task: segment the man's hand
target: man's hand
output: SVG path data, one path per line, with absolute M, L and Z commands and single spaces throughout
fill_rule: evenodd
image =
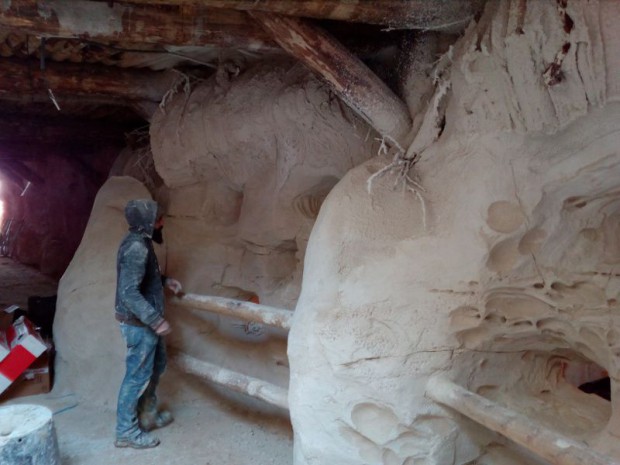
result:
M 168 334 L 172 331 L 170 324 L 165 320 L 161 320 L 163 321 L 155 328 L 154 329 L 155 333 L 160 336 L 164 336 Z
M 165 286 L 169 289 L 176 295 L 180 294 L 182 291 L 182 287 L 181 283 L 177 280 L 172 278 L 166 278 L 165 282 Z

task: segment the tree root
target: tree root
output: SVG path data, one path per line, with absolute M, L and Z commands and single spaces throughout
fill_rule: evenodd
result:
M 177 78 L 176 78 L 168 91 L 164 95 L 158 107 L 165 113 L 165 108 L 166 106 L 180 90 L 181 86 L 186 96 L 190 96 L 189 95 L 191 91 L 190 76 L 180 71 L 173 69 L 173 71 L 178 74 Z
M 390 175 L 394 176 L 394 180 L 393 189 L 401 188 L 401 190 L 410 192 L 414 194 L 420 203 L 423 215 L 423 224 L 425 232 L 427 228 L 427 213 L 426 202 L 422 194 L 425 190 L 418 180 L 410 175 L 412 169 L 419 159 L 417 154 L 411 158 L 407 157 L 403 148 L 397 142 L 392 140 L 393 145 L 392 150 L 397 150 L 391 163 L 386 166 L 369 177 L 367 181 L 367 190 L 371 195 L 372 185 L 375 180 L 386 175 Z M 390 150 L 386 144 L 385 137 L 383 137 L 378 151 L 378 155 L 387 155 Z

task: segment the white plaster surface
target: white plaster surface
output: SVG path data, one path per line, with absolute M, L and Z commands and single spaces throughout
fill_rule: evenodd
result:
M 620 5 L 613 2 L 567 2 L 574 29 L 565 33 L 556 1 L 490 2 L 478 24 L 472 26 L 440 63 L 449 62 L 436 86 L 438 107 L 425 112 L 431 127 L 445 114 L 445 127 L 437 141 L 438 131 L 425 131 L 415 143 L 420 159 L 413 172 L 424 190 L 417 189 L 424 202 L 413 191 L 392 189 L 395 179 L 389 175 L 376 178 L 369 195 L 366 180 L 385 165 L 375 159 L 351 171 L 328 195 L 313 230 L 307 250 L 302 290 L 289 339 L 288 353 L 291 366 L 289 401 L 295 433 L 295 465 L 342 464 L 426 465 L 536 463 L 534 459 L 423 397 L 428 377 L 442 371 L 461 384 L 618 459 L 616 406 L 618 299 L 616 218 L 620 209 L 620 108 L 616 103 L 617 57 L 607 55 L 606 43 L 617 43 L 617 31 L 609 27 L 606 15 L 615 16 Z M 612 378 L 612 403 L 579 391 L 562 376 L 568 364 L 585 359 L 608 371 Z M 547 87 L 542 74 L 566 42 L 572 45 L 561 67 L 562 81 Z
M 12 405 L 8 406 L 0 407 L 0 447 L 8 442 L 24 437 L 35 432 L 52 421 L 52 412 L 45 407 L 37 405 Z
M 60 389 L 65 387 L 92 404 L 113 410 L 124 369 L 124 351 L 114 314 L 117 247 L 127 229 L 122 210 L 129 199 L 153 196 L 165 207 L 164 246 L 156 248 L 163 273 L 180 280 L 186 293 L 214 295 L 245 300 L 255 296 L 264 304 L 292 309 L 298 297 L 307 237 L 325 195 L 350 168 L 371 157 L 377 145 L 369 128 L 336 100 L 314 76 L 289 59 L 248 68 L 236 78 L 223 80 L 219 74 L 199 85 L 188 95 L 180 93 L 152 118 L 151 135 L 155 167 L 165 184 L 145 183 L 154 189 L 149 193 L 142 183 L 129 177 L 111 177 L 99 193 L 80 247 L 60 283 L 56 327 Z M 171 356 L 179 350 L 196 358 L 286 388 L 289 376 L 285 331 L 188 308 L 167 304 L 166 316 L 174 328 L 167 341 Z M 208 397 L 211 388 L 196 389 L 194 378 L 171 368 L 162 383 L 162 397 L 171 402 L 189 402 Z M 279 416 L 283 411 L 216 387 L 217 394 Z M 131 168 L 131 157 L 125 156 L 114 172 L 119 174 Z
M 325 195 L 347 171 L 376 153 L 374 133 L 302 66 L 287 59 L 256 65 L 230 81 L 217 76 L 200 85 L 189 95 L 181 94 L 153 117 L 151 128 L 152 148 L 157 171 L 169 188 L 167 203 L 169 229 L 173 229 L 168 248 L 170 273 L 179 276 L 191 292 L 234 297 L 243 291 L 257 294 L 261 303 L 284 308 L 293 308 L 299 294 L 301 273 L 308 235 Z
M 168 275 L 179 278 L 188 292 L 238 298 L 258 297 L 263 304 L 296 309 L 286 357 L 284 335 L 264 329 L 258 336 L 237 321 L 171 307 L 168 314 L 174 326 L 170 347 L 285 387 L 290 383 L 289 403 L 295 435 L 295 465 L 340 464 L 431 465 L 536 463 L 536 459 L 424 397 L 428 377 L 442 371 L 461 384 L 618 459 L 620 454 L 613 437 L 620 434 L 617 398 L 620 282 L 617 278 L 620 180 L 620 116 L 616 19 L 620 14 L 620 3 L 608 1 L 569 2 L 565 12 L 554 0 L 510 1 L 489 1 L 484 14 L 438 63 L 431 105 L 413 118 L 420 129 L 409 153 L 421 157 L 412 172 L 421 186 L 406 190 L 389 174 L 375 178 L 369 191 L 368 179 L 385 166 L 385 160 L 369 158 L 377 151 L 372 132 L 304 69 L 287 61 L 264 63 L 232 77 L 220 73 L 186 95 L 181 93 L 152 119 L 151 136 L 155 167 L 166 185 L 154 193 L 167 210 L 162 266 Z M 120 379 L 122 352 L 113 312 L 113 262 L 125 227 L 121 208 L 132 195 L 148 195 L 139 183 L 113 177 L 100 193 L 82 246 L 60 284 L 58 329 L 60 366 L 82 397 L 111 408 Z M 595 371 L 607 370 L 612 378 L 612 403 L 579 392 L 565 377 L 566 368 L 585 361 Z M 176 371 L 173 382 L 162 387 L 172 400 L 199 401 L 206 393 Z M 412 108 L 419 108 L 429 86 L 420 85 L 407 94 Z M 561 60 L 554 84 L 544 80 L 553 60 Z

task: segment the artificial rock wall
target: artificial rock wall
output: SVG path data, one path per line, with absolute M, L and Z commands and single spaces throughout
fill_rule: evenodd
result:
M 235 77 L 219 73 L 207 83 L 198 87 L 189 95 L 181 95 L 153 118 L 151 126 L 151 143 L 157 171 L 169 189 L 165 202 L 169 228 L 174 231 L 169 236 L 169 272 L 181 278 L 190 292 L 215 294 L 235 293 L 235 287 L 257 294 L 261 302 L 292 309 L 297 299 L 307 239 L 323 199 L 329 191 L 348 170 L 371 157 L 374 133 L 302 66 L 289 59 L 258 64 Z
M 283 335 L 227 319 L 170 306 L 167 313 L 174 327 L 170 348 L 286 386 L 289 381 L 296 465 L 381 463 L 386 465 L 503 464 L 533 463 L 505 442 L 429 401 L 424 395 L 429 376 L 443 372 L 468 388 L 524 412 L 540 422 L 618 457 L 609 438 L 618 431 L 614 393 L 611 403 L 580 392 L 562 376 L 572 364 L 591 364 L 609 372 L 616 391 L 618 281 L 613 268 L 618 261 L 617 205 L 620 129 L 617 22 L 620 12 L 615 2 L 563 2 L 501 0 L 488 3 L 485 13 L 443 57 L 427 85 L 409 79 L 417 89 L 404 89 L 421 131 L 413 146 L 420 157 L 413 173 L 421 186 L 407 186 L 387 173 L 368 182 L 386 163 L 375 158 L 374 134 L 302 67 L 283 59 L 231 73 L 221 71 L 188 94 L 181 93 L 153 118 L 151 129 L 153 160 L 162 182 L 149 192 L 134 180 L 113 177 L 100 192 L 80 249 L 60 284 L 58 321 L 59 380 L 73 380 L 75 391 L 85 399 L 113 407 L 122 372 L 123 349 L 113 315 L 115 250 L 125 229 L 121 208 L 133 196 L 153 195 L 166 207 L 165 247 L 159 250 L 166 274 L 179 278 L 188 292 L 240 297 L 255 293 L 263 303 L 296 309 L 286 357 Z M 207 395 L 172 367 L 162 386 L 179 400 Z M 434 84 L 437 88 L 426 111 L 420 103 Z M 436 122 L 446 120 L 442 131 L 434 131 Z
M 395 178 L 388 174 L 367 181 L 386 164 L 374 159 L 351 171 L 327 197 L 309 240 L 302 289 L 289 339 L 291 417 L 295 433 L 295 464 L 389 465 L 516 464 L 535 463 L 504 441 L 428 400 L 424 395 L 429 377 L 441 372 L 468 388 L 517 410 L 558 431 L 620 459 L 614 436 L 620 434 L 617 417 L 618 339 L 618 227 L 620 180 L 620 129 L 618 32 L 614 25 L 620 18 L 620 5 L 615 2 L 568 2 L 567 8 L 554 1 L 489 1 L 483 15 L 440 61 L 437 90 L 426 113 L 429 125 L 445 116 L 445 128 L 433 142 L 416 140 L 420 158 L 413 171 L 419 185 L 393 190 Z M 564 377 L 568 367 L 587 363 L 609 372 L 612 384 L 612 402 L 581 392 Z
M 59 359 L 59 380 L 69 381 L 74 392 L 93 403 L 113 408 L 123 372 L 124 347 L 113 316 L 116 250 L 127 227 L 121 210 L 129 199 L 153 195 L 165 208 L 164 246 L 157 249 L 164 274 L 180 279 L 186 292 L 246 299 L 254 294 L 262 303 L 293 309 L 299 295 L 306 242 L 324 197 L 344 174 L 376 153 L 374 133 L 303 67 L 286 58 L 242 69 L 238 75 L 218 73 L 186 94 L 181 92 L 151 119 L 151 146 L 158 179 L 148 179 L 149 162 L 140 173 L 130 172 L 145 154 L 124 154 L 113 169 L 115 174 L 133 174 L 151 188 L 127 176 L 110 178 L 99 193 L 82 243 L 60 284 L 56 334 Z M 193 356 L 286 387 L 289 376 L 285 334 L 202 311 L 179 308 L 170 303 L 166 312 L 174 331 L 168 338 L 170 352 L 181 351 Z M 163 381 L 163 398 L 179 401 L 212 398 L 214 392 L 171 366 Z M 235 400 L 262 407 L 243 396 L 235 396 Z

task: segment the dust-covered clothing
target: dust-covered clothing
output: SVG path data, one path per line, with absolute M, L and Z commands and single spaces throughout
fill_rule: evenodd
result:
M 164 340 L 148 327 L 139 327 L 121 323 L 121 332 L 127 348 L 126 365 L 126 374 L 120 389 L 117 407 L 117 415 L 116 438 L 130 439 L 140 434 L 139 414 L 146 411 L 156 411 L 157 405 L 156 390 L 160 377 L 166 368 L 166 352 Z
M 116 437 L 118 442 L 128 441 L 131 443 L 144 434 L 140 429 L 139 416 L 145 409 L 156 409 L 157 403 L 155 393 L 159 379 L 166 365 L 166 353 L 163 338 L 154 331 L 164 320 L 164 294 L 161 274 L 152 243 L 152 236 L 158 216 L 158 204 L 151 200 L 132 200 L 126 205 L 125 214 L 130 229 L 120 245 L 117 257 L 117 284 L 115 312 L 127 350 L 126 363 L 126 372 L 118 396 Z
M 131 200 L 124 211 L 130 228 L 119 248 L 117 260 L 116 318 L 120 321 L 124 321 L 130 324 L 134 323 L 141 323 L 155 329 L 162 321 L 164 310 L 164 294 L 161 274 L 151 240 L 158 213 L 158 206 L 156 202 L 151 200 Z

